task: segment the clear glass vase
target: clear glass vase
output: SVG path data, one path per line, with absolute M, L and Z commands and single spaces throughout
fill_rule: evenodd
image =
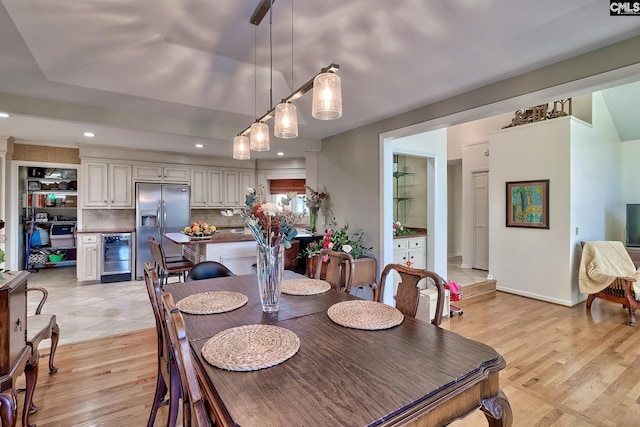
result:
M 319 209 L 315 208 L 317 209 L 311 209 L 309 212 L 310 225 L 310 229 L 311 233 L 315 235 L 315 234 L 317 230 L 317 221 L 318 213 Z
M 257 244 L 257 274 L 261 301 L 263 312 L 270 313 L 279 311 L 279 303 L 281 292 L 281 285 L 283 276 L 284 264 L 284 245 L 280 244 L 276 246 L 265 246 Z

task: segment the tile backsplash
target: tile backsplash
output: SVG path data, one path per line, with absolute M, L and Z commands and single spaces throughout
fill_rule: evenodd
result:
M 83 228 L 92 229 L 104 230 L 120 228 L 135 228 L 135 209 L 82 209 Z
M 230 217 L 225 217 L 220 214 L 221 210 L 219 209 L 192 209 L 191 214 L 192 222 L 202 221 L 217 227 L 244 227 L 244 221 L 237 215 Z

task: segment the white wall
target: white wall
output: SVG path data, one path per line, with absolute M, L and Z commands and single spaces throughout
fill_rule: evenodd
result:
M 447 128 L 447 157 L 449 161 L 462 159 L 462 151 L 464 146 L 475 144 L 488 141 L 488 137 L 489 133 L 496 131 L 509 124 L 514 116 L 514 112 L 509 112 L 484 119 L 476 120 L 464 123 Z
M 490 272 L 497 281 L 497 289 L 544 300 L 567 305 L 571 304 L 570 283 L 570 259 L 568 250 L 570 219 L 570 132 L 571 118 L 559 118 L 553 120 L 510 128 L 490 134 L 490 153 L 489 199 L 490 205 Z M 506 216 L 505 182 L 513 181 L 538 180 L 549 179 L 549 229 L 514 228 L 505 226 Z

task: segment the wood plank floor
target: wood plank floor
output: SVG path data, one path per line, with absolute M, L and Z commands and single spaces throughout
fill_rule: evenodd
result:
M 640 329 L 626 326 L 626 312 L 618 304 L 597 300 L 593 305 L 591 313 L 587 313 L 583 304 L 569 308 L 498 292 L 491 298 L 455 303 L 464 308 L 464 315 L 443 320 L 443 327 L 495 347 L 507 359 L 507 368 L 501 372 L 501 386 L 512 404 L 515 426 L 610 426 L 628 427 L 640 425 Z M 51 376 L 42 368 L 34 400 L 41 410 L 30 419 L 40 427 L 93 426 L 142 426 L 146 424 L 154 389 L 156 363 L 154 330 L 149 329 L 127 335 L 60 347 L 56 356 L 59 372 Z M 476 412 L 452 424 L 457 427 L 473 427 L 487 425 L 483 414 Z M 162 408 L 156 426 L 165 425 L 166 408 Z

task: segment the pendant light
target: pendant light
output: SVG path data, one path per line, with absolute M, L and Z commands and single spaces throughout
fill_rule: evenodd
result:
M 297 108 L 290 102 L 292 101 L 287 102 L 284 100 L 276 106 L 275 111 L 274 136 L 276 137 L 285 139 L 296 138 L 298 134 Z M 293 70 L 293 56 L 293 25 L 294 21 L 293 4 L 293 0 L 291 2 L 291 87 L 293 88 L 294 83 Z
M 297 108 L 292 103 L 286 102 L 276 105 L 275 113 L 274 136 L 285 139 L 290 138 L 296 138 L 298 134 Z
M 340 118 L 342 114 L 341 79 L 337 74 L 328 72 L 318 74 L 314 79 L 313 88 L 312 117 L 321 120 L 331 120 Z
M 250 155 L 249 140 L 246 136 L 241 135 L 237 135 L 234 139 L 233 146 L 233 158 L 240 160 L 246 160 L 250 159 Z
M 257 121 L 251 125 L 250 130 L 250 149 L 256 151 L 267 151 L 270 149 L 269 138 L 269 129 L 268 124 Z

